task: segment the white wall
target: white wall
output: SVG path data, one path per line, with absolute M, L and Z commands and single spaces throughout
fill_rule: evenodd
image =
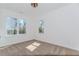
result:
M 32 21 L 33 20 L 31 20 L 27 17 L 23 15 L 9 10 L 5 9 L 0 9 L 0 37 L 1 35 L 0 42 L 0 47 L 12 44 L 21 42 L 31 40 L 33 39 L 33 33 L 32 26 L 33 28 Z M 26 28 L 27 33 L 26 34 L 22 34 L 12 35 L 7 35 L 6 28 L 6 20 L 8 16 L 12 16 L 15 17 L 19 19 L 20 18 L 24 18 L 25 19 L 27 23 L 26 27 L 27 29 Z
M 46 14 L 39 18 L 39 20 L 36 21 L 37 25 L 35 26 L 37 26 L 36 30 L 38 27 L 38 23 L 40 19 L 42 19 L 45 21 L 45 33 L 43 34 L 36 33 L 36 38 L 40 40 L 45 41 L 50 43 L 55 44 L 69 48 L 77 50 L 79 50 L 79 6 L 76 4 L 71 4 L 71 5 L 63 7 L 64 8 L 59 8 L 59 9 L 52 11 Z M 37 33 L 37 30 L 36 31 Z

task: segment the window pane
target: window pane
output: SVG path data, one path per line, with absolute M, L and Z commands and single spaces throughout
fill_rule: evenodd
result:
M 43 28 L 44 24 L 44 21 L 42 20 L 40 20 L 39 32 L 40 33 L 44 33 L 44 26 Z
M 7 17 L 6 27 L 7 31 L 7 34 L 17 34 L 17 29 L 16 31 L 17 23 L 17 19 L 13 17 Z
M 18 20 L 19 30 L 19 34 L 23 34 L 26 33 L 26 24 L 24 20 L 25 19 L 20 19 Z

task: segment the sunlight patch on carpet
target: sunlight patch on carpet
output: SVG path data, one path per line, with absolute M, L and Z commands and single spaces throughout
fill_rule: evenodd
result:
M 40 43 L 36 42 L 33 42 L 32 45 L 36 46 L 40 46 Z
M 38 48 L 39 45 L 40 47 L 40 43 L 36 42 L 33 42 L 33 43 L 29 45 L 26 47 L 25 48 L 32 52 L 37 48 Z

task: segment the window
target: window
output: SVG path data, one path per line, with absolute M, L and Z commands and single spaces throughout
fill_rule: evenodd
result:
M 17 34 L 17 28 L 16 30 L 17 24 L 17 19 L 13 17 L 7 17 L 7 21 L 6 26 L 7 30 L 7 34 Z
M 43 28 L 44 24 L 44 21 L 42 20 L 40 20 L 39 32 L 40 33 L 44 33 L 44 26 Z
M 18 22 L 19 34 L 23 34 L 26 33 L 26 24 L 24 19 L 18 19 Z
M 14 34 L 19 34 L 17 33 L 22 34 L 26 33 L 26 21 L 25 23 L 24 19 L 19 19 L 12 17 L 7 17 L 6 27 L 7 29 L 7 34 L 11 35 Z

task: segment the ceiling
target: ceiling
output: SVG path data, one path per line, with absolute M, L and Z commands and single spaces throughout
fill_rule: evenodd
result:
M 23 14 L 26 16 L 28 16 L 34 18 L 38 18 L 38 17 L 43 15 L 47 13 L 48 12 L 55 10 L 64 6 L 68 5 L 68 3 L 40 3 L 39 2 L 38 7 L 34 8 L 29 4 L 31 3 L 2 3 L 1 5 L 0 3 L 0 8 L 2 8 L 10 10 L 18 13 Z

